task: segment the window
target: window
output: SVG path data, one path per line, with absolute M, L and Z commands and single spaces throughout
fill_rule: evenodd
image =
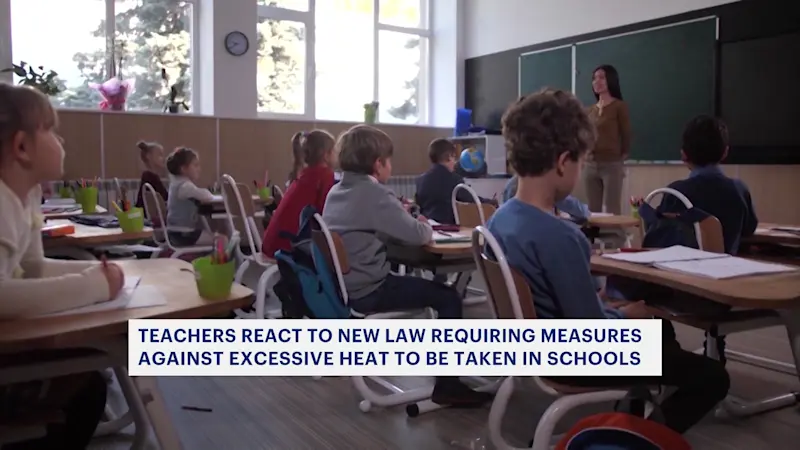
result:
M 176 102 L 184 101 L 191 108 L 192 94 L 191 47 L 192 1 L 171 0 L 11 0 L 12 23 L 24 26 L 12 26 L 12 55 L 16 62 L 24 61 L 34 66 L 43 65 L 46 70 L 55 70 L 63 91 L 52 99 L 60 107 L 95 108 L 103 98 L 91 87 L 91 83 L 102 83 L 115 74 L 133 83 L 134 89 L 128 96 L 127 110 L 162 111 L 170 101 L 170 86 L 176 86 Z M 42 43 L 41 29 L 48 30 L 47 35 L 59 37 Z M 112 24 L 105 19 L 110 16 L 115 17 Z M 167 80 L 162 79 L 162 70 L 167 76 Z
M 299 11 L 309 11 L 309 0 L 258 0 L 258 5 L 263 6 L 268 6 Z
M 103 73 L 106 50 L 106 37 L 104 25 L 106 6 L 104 0 L 77 0 L 68 2 L 60 0 L 11 0 L 12 36 L 12 55 L 15 65 L 25 61 L 36 73 L 53 71 L 58 74 L 57 80 L 62 90 L 59 94 L 53 97 L 53 104 L 64 107 L 72 107 L 95 108 L 99 100 L 88 88 L 85 78 Z M 55 39 L 48 39 L 47 36 L 59 36 Z M 19 82 L 19 77 L 15 76 L 15 82 Z M 43 36 L 43 29 L 47 31 Z
M 258 112 L 303 114 L 305 109 L 305 77 L 306 69 L 305 46 L 305 23 L 296 22 L 259 17 L 258 30 L 258 73 L 257 78 L 258 100 Z
M 418 123 L 420 118 L 420 81 L 421 69 L 420 64 L 423 55 L 428 53 L 422 50 L 427 46 L 427 39 L 417 35 L 385 30 L 379 30 L 378 42 L 379 46 L 378 85 L 379 116 L 381 122 L 396 123 Z
M 352 121 L 359 122 L 364 119 L 364 104 L 379 101 L 379 121 L 393 123 L 423 123 L 427 120 L 426 105 L 428 43 L 430 36 L 428 28 L 428 0 L 258 0 L 259 14 L 258 110 L 262 115 L 295 114 L 310 120 Z
M 364 118 L 364 104 L 374 101 L 374 63 L 374 0 L 328 0 L 317 1 L 315 14 L 316 36 L 315 54 L 316 60 L 316 94 L 315 98 L 316 118 L 324 120 L 347 121 L 361 122 Z

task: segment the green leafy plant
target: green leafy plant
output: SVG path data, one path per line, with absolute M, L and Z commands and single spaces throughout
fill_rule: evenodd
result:
M 54 96 L 60 93 L 63 89 L 58 77 L 58 73 L 52 70 L 47 70 L 42 66 L 38 66 L 38 70 L 22 60 L 19 64 L 13 64 L 13 67 L 2 70 L 0 73 L 7 73 L 12 72 L 16 75 L 21 78 L 19 84 L 32 87 L 38 90 L 48 96 Z

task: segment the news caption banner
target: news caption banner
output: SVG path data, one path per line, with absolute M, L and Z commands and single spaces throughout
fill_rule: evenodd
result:
M 661 320 L 290 320 L 143 320 L 129 320 L 129 371 L 132 376 L 523 376 L 660 376 L 662 371 Z

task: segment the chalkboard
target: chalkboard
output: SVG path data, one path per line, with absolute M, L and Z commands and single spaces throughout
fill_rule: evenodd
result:
M 572 91 L 572 74 L 573 70 L 572 53 L 572 46 L 558 48 L 520 55 L 519 63 L 519 96 L 526 95 L 537 91 L 545 87 L 549 87 L 568 91 Z
M 715 56 L 716 52 L 716 18 L 704 20 L 591 42 L 578 44 L 576 50 L 576 94 L 586 106 L 596 102 L 590 85 L 594 69 L 603 64 L 612 64 L 619 71 L 622 93 L 630 111 L 633 137 L 630 160 L 666 161 L 679 159 L 681 136 L 686 123 L 696 115 L 714 113 Z

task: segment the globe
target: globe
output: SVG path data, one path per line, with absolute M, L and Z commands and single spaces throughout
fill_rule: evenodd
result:
M 476 173 L 481 171 L 485 163 L 484 153 L 473 148 L 467 148 L 461 152 L 459 163 L 462 169 L 470 173 Z

